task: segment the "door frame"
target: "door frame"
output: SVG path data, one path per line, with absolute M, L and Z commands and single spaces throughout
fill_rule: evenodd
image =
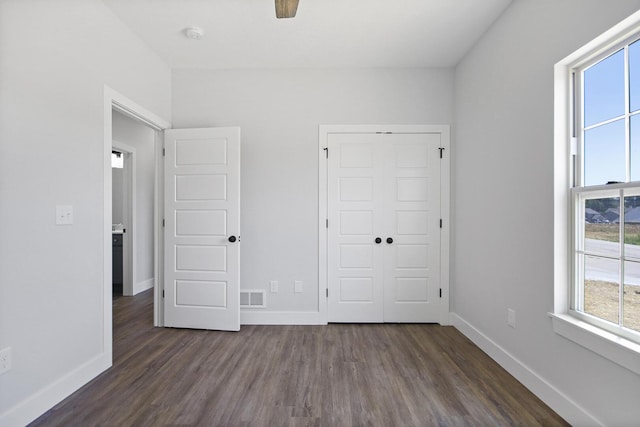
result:
M 450 325 L 450 294 L 449 290 L 450 274 L 450 191 L 451 187 L 450 178 L 451 167 L 450 130 L 450 125 L 319 125 L 319 167 L 318 236 L 318 271 L 319 275 L 318 298 L 318 310 L 322 318 L 328 323 L 328 233 L 327 229 L 328 213 L 328 138 L 330 134 L 395 133 L 409 133 L 413 134 L 426 133 L 441 133 L 441 145 L 444 149 L 440 172 L 441 176 L 441 197 L 440 204 L 442 221 L 440 251 L 441 255 L 440 262 L 442 297 L 439 319 L 439 325 Z
M 124 183 L 123 204 L 123 219 L 126 226 L 123 236 L 123 296 L 131 296 L 135 295 L 135 281 L 137 269 L 137 239 L 135 230 L 137 226 L 136 221 L 136 172 L 136 148 L 113 139 L 112 144 L 112 149 L 122 153 L 124 157 L 123 179 Z
M 162 175 L 162 131 L 171 127 L 171 123 L 147 109 L 141 106 L 122 94 L 105 85 L 104 87 L 103 118 L 104 125 L 103 154 L 103 256 L 103 350 L 107 367 L 112 365 L 113 338 L 112 323 L 112 188 L 111 154 L 113 141 L 112 129 L 113 109 L 155 130 L 155 160 L 156 164 L 154 198 L 154 273 L 155 277 L 154 294 L 154 326 L 162 326 L 162 320 L 161 303 L 163 282 L 161 272 L 163 271 L 161 251 L 162 245 L 162 233 L 160 215 L 160 211 L 162 195 L 160 191 L 158 178 Z

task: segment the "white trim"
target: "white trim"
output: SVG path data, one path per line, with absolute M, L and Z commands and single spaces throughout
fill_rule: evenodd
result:
M 328 158 L 325 149 L 328 150 L 328 134 L 330 130 L 327 126 L 319 125 L 319 143 L 318 160 L 319 164 L 318 168 L 319 172 L 319 192 L 318 237 L 318 314 L 323 318 L 326 323 L 328 319 L 327 301 L 328 297 L 328 256 L 327 252 L 328 244 L 328 230 L 326 224 L 328 217 Z
M 573 89 L 571 74 L 576 67 L 598 58 L 603 53 L 624 42 L 635 32 L 640 24 L 640 11 L 632 15 L 554 65 L 554 304 L 552 318 L 554 331 L 562 336 L 575 342 L 613 362 L 626 367 L 637 373 L 639 368 L 640 348 L 635 345 L 621 347 L 620 342 L 626 340 L 580 320 L 572 316 L 570 311 L 574 247 L 575 241 L 572 237 L 573 209 L 570 178 L 573 172 L 571 165 L 572 110 Z M 617 188 L 609 185 L 606 190 Z M 621 189 L 629 184 L 620 184 Z M 630 352 L 636 353 L 630 356 Z
M 111 182 L 111 170 L 110 159 L 113 140 L 112 135 L 112 110 L 116 110 L 125 115 L 150 127 L 156 131 L 155 142 L 156 159 L 161 159 L 156 165 L 156 207 L 161 206 L 158 197 L 158 177 L 162 175 L 162 171 L 158 171 L 158 164 L 162 163 L 162 150 L 160 146 L 162 139 L 158 134 L 163 130 L 171 127 L 170 123 L 154 113 L 146 109 L 125 96 L 105 85 L 104 90 L 104 167 L 105 171 L 104 176 L 104 249 L 105 253 L 103 271 L 104 301 L 103 315 L 104 321 L 104 333 L 103 340 L 105 353 L 108 353 L 109 361 L 108 366 L 112 365 L 112 322 L 111 301 L 112 297 L 111 256 L 111 199 L 112 195 Z M 155 279 L 154 326 L 162 326 L 161 302 L 162 280 L 160 274 L 162 262 L 161 253 L 158 248 L 162 240 L 162 230 L 157 207 L 154 211 L 154 228 L 155 232 L 154 241 L 154 275 Z
M 450 180 L 451 160 L 450 125 L 319 125 L 319 146 L 318 153 L 319 165 L 318 242 L 318 270 L 319 274 L 318 291 L 319 302 L 318 307 L 319 316 L 327 324 L 328 316 L 326 290 L 328 286 L 328 267 L 327 263 L 328 237 L 326 223 L 328 216 L 328 164 L 324 148 L 328 147 L 328 134 L 333 133 L 349 133 L 354 134 L 384 132 L 401 133 L 441 133 L 441 145 L 445 149 L 441 169 L 441 213 L 443 221 L 443 227 L 441 233 L 441 281 L 442 295 L 440 321 L 440 325 L 449 325 L 450 319 L 449 311 L 450 307 L 449 291 L 450 271 L 450 219 Z
M 90 381 L 99 373 L 109 368 L 110 363 L 103 353 L 78 367 L 52 383 L 43 388 L 0 415 L 0 425 L 8 427 L 19 426 L 24 426 L 35 420 L 44 413 Z
M 573 316 L 565 314 L 558 314 L 548 313 L 553 321 L 553 328 L 555 332 L 564 337 L 599 355 L 600 355 L 640 376 L 640 345 L 610 332 L 580 320 Z
M 149 289 L 151 289 L 155 287 L 155 280 L 156 279 L 152 278 L 147 280 L 135 283 L 133 287 L 133 295 L 136 295 Z
M 171 128 L 171 123 L 165 120 L 159 116 L 143 107 L 121 94 L 105 85 L 104 91 L 105 97 L 110 99 L 110 106 L 121 113 L 158 131 Z
M 600 421 L 538 374 L 468 322 L 455 313 L 451 313 L 451 323 L 457 329 L 538 397 L 568 422 L 572 425 L 589 426 L 604 426 Z
M 108 87 L 105 86 L 104 93 L 104 127 L 103 160 L 103 251 L 103 334 L 102 338 L 103 344 L 102 353 L 104 360 L 105 369 L 112 366 L 112 275 L 112 177 L 111 155 L 113 141 L 112 134 L 113 115 L 112 111 L 113 95 Z M 96 377 L 101 371 L 95 373 Z
M 270 312 L 249 310 L 241 309 L 240 314 L 240 321 L 241 325 L 327 325 L 326 316 L 319 312 L 289 312 L 285 311 L 279 312 L 274 311 Z
M 159 327 L 164 327 L 164 300 L 163 296 L 164 286 L 164 230 L 162 222 L 164 215 L 164 159 L 163 155 L 164 143 L 164 132 L 156 131 L 154 137 L 155 162 L 154 183 L 154 198 L 155 202 L 154 211 L 154 277 L 155 281 L 154 286 L 154 326 Z
M 450 126 L 443 126 L 441 130 L 441 145 L 445 148 L 441 164 L 441 188 L 445 190 L 441 192 L 441 199 L 440 203 L 441 211 L 441 216 L 443 220 L 443 225 L 441 231 L 441 263 L 440 267 L 442 294 L 440 324 L 444 326 L 450 325 L 450 295 L 449 291 L 450 275 L 450 243 L 451 223 L 450 208 L 451 186 L 451 165 L 452 153 L 450 141 Z

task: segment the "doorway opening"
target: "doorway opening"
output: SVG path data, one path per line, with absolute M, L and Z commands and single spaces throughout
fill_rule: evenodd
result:
M 113 293 L 113 241 L 114 231 L 112 154 L 113 150 L 123 153 L 125 165 L 129 164 L 129 179 L 124 179 L 128 184 L 121 189 L 123 204 L 129 204 L 120 223 L 120 218 L 116 218 L 116 228 L 124 228 L 123 237 L 123 257 L 123 295 L 134 295 L 146 289 L 154 288 L 154 326 L 163 326 L 163 320 L 159 308 L 162 298 L 162 279 L 161 256 L 162 240 L 160 210 L 162 198 L 158 188 L 158 179 L 162 174 L 162 131 L 171 127 L 168 122 L 105 85 L 104 96 L 104 122 L 103 161 L 104 183 L 103 251 L 104 255 L 103 272 L 103 337 L 104 363 L 107 367 L 113 364 L 113 313 L 112 309 Z M 144 146 L 138 145 L 139 135 L 144 134 Z M 140 216 L 144 215 L 145 227 L 141 225 Z M 139 190 L 144 183 L 144 194 Z
M 136 216 L 133 210 L 133 202 L 136 196 L 131 192 L 135 191 L 135 185 L 131 185 L 135 178 L 132 171 L 135 151 L 125 151 L 123 145 L 114 141 L 112 155 L 112 272 L 113 294 L 114 298 L 125 295 L 130 296 L 135 294 L 132 292 L 135 275 L 133 271 L 135 264 L 133 259 L 134 249 L 137 245 L 135 233 L 136 227 L 134 223 Z

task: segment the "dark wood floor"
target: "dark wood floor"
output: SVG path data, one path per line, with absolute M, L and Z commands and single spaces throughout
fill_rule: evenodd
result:
M 403 325 L 243 326 L 239 333 L 154 328 L 152 324 L 152 290 L 135 297 L 119 297 L 114 300 L 114 366 L 35 421 L 32 426 L 149 426 L 172 425 L 223 426 L 435 426 L 567 425 L 562 419 L 455 329 L 433 325 Z

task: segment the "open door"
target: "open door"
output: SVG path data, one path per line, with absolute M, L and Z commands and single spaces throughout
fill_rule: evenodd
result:
M 200 129 L 165 129 L 164 190 L 164 265 L 164 325 L 170 327 L 238 331 L 240 327 L 239 287 L 240 257 L 240 128 L 204 128 Z

